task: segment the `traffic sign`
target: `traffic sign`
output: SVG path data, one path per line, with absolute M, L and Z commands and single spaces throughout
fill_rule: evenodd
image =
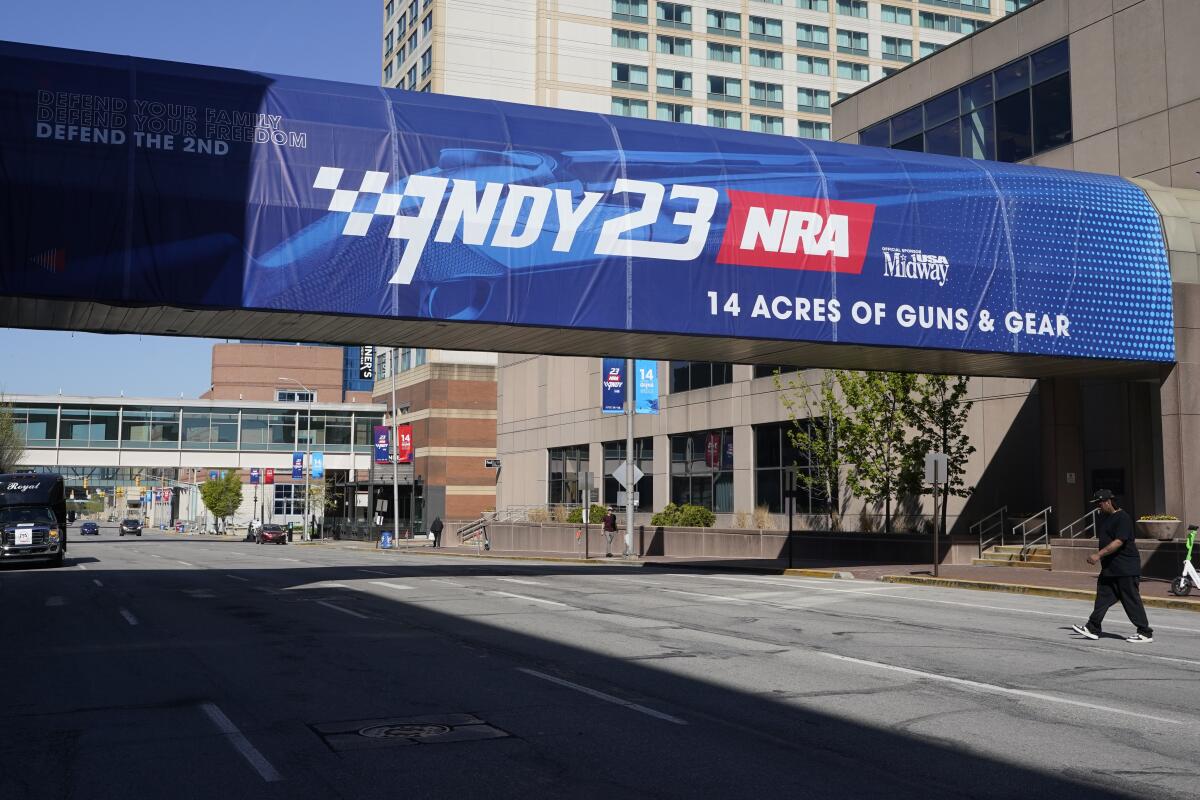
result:
M 620 485 L 628 490 L 632 486 L 636 486 L 637 483 L 645 474 L 636 466 L 625 460 L 613 471 L 612 476 Z
M 484 461 L 484 467 L 490 469 L 497 469 L 501 468 L 501 458 L 486 458 Z
M 939 485 L 947 482 L 947 475 L 948 459 L 946 453 L 934 452 L 926 453 L 924 468 L 925 466 L 925 482 L 929 484 Z

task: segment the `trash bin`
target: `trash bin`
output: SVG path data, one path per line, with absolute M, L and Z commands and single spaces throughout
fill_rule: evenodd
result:
M 288 543 L 292 542 L 294 537 L 293 525 L 290 521 L 287 525 L 287 533 Z

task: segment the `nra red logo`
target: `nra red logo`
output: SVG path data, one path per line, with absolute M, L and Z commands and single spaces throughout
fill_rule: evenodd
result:
M 867 252 L 875 210 L 873 204 L 728 190 L 731 210 L 716 262 L 724 264 L 859 274 Z

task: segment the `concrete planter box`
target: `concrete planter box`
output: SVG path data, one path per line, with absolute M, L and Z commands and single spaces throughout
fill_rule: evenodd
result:
M 1136 525 L 1139 538 L 1167 541 L 1173 540 L 1179 528 L 1182 524 L 1182 520 L 1137 520 Z

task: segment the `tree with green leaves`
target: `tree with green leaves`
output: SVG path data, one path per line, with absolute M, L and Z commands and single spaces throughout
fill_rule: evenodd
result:
M 205 506 L 218 522 L 218 530 L 225 528 L 225 520 L 237 511 L 243 500 L 241 475 L 238 470 L 227 470 L 223 476 L 216 479 L 209 480 L 200 485 L 200 496 Z
M 14 471 L 18 466 L 25 451 L 25 439 L 23 433 L 16 425 L 12 405 L 0 399 L 0 473 L 6 473 Z
M 917 381 L 916 376 L 908 373 L 866 372 L 836 371 L 836 379 L 841 389 L 848 413 L 839 438 L 848 466 L 846 481 L 854 494 L 870 502 L 885 505 L 885 532 L 892 532 L 892 504 L 894 498 L 913 492 L 919 485 L 920 475 L 912 457 L 912 449 L 908 443 L 907 418 Z
M 846 423 L 845 409 L 837 393 L 837 377 L 833 371 L 825 370 L 818 385 L 814 388 L 800 378 L 789 378 L 785 383 L 778 369 L 774 376 L 775 386 L 780 392 L 780 399 L 792 424 L 787 433 L 791 444 L 806 460 L 805 469 L 796 469 L 797 485 L 824 496 L 827 500 L 830 529 L 836 531 L 842 528 L 842 513 L 851 496 L 844 484 L 845 462 L 839 436 Z
M 940 498 L 940 526 L 945 531 L 948 496 L 968 497 L 974 488 L 967 486 L 964 479 L 968 459 L 976 450 L 965 430 L 968 416 L 974 402 L 966 399 L 968 380 L 966 376 L 918 375 L 911 405 L 907 413 L 909 423 L 916 431 L 909 445 L 911 451 L 910 458 L 917 464 L 923 464 L 926 453 L 938 451 L 947 455 L 947 482 L 943 485 Z

